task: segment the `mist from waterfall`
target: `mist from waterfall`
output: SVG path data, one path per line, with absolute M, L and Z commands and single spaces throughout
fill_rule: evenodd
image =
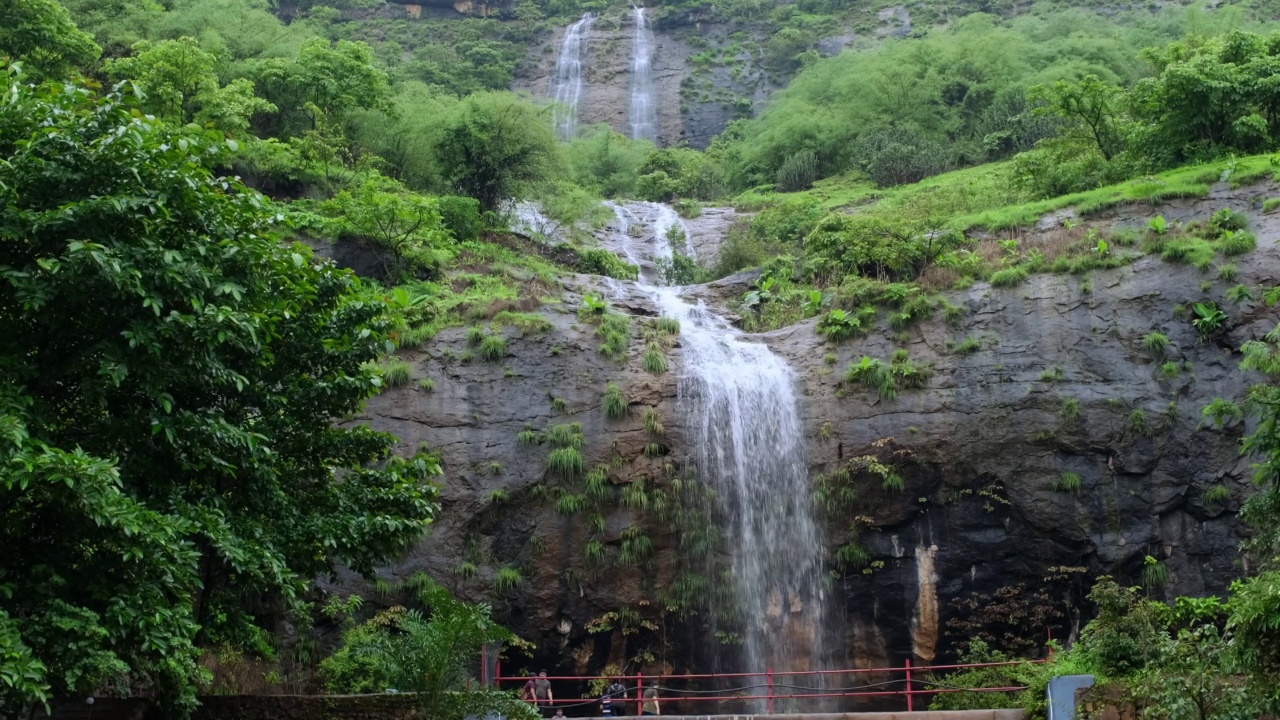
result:
M 652 69 L 654 50 L 653 36 L 648 30 L 644 7 L 634 7 L 633 14 L 635 25 L 631 71 L 631 86 L 628 119 L 632 138 L 657 142 L 657 113 L 653 94 Z
M 550 94 L 556 103 L 553 117 L 556 130 L 561 139 L 568 140 L 576 135 L 579 105 L 583 91 L 583 60 L 588 36 L 595 19 L 593 13 L 585 13 L 581 18 L 566 29 L 561 45 L 554 74 L 549 87 Z

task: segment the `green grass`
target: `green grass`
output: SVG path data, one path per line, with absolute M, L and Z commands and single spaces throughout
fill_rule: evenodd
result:
M 381 368 L 383 384 L 388 388 L 398 388 L 406 386 L 409 382 L 410 378 L 410 366 L 407 362 L 397 359 L 393 359 L 386 362 Z
M 1145 336 L 1142 341 L 1145 348 L 1158 356 L 1163 356 L 1169 343 L 1169 338 L 1165 335 L 1157 331 L 1153 331 Z
M 1270 198 L 1264 201 L 1262 208 L 1262 213 L 1269 213 L 1273 211 L 1278 207 L 1280 207 L 1280 198 Z
M 993 287 L 1011 287 L 1019 285 L 1027 279 L 1028 273 L 1026 269 L 1020 266 L 995 271 L 991 276 L 990 282 Z
M 647 348 L 643 360 L 643 366 L 646 371 L 652 374 L 659 375 L 665 373 L 668 368 L 668 363 L 665 355 L 661 347 L 658 343 L 650 342 Z
M 1246 231 L 1225 232 L 1216 243 L 1218 251 L 1229 257 L 1243 254 L 1254 250 L 1257 245 L 1256 235 Z
M 551 426 L 545 433 L 545 440 L 556 448 L 571 448 L 578 449 L 582 448 L 585 442 L 583 432 L 583 427 L 581 423 L 569 423 Z
M 419 388 L 425 392 L 433 392 L 435 389 L 435 381 L 430 378 L 424 378 L 419 381 Z
M 628 400 L 619 386 L 612 382 L 608 382 L 602 403 L 606 418 L 613 419 L 621 418 L 626 416 L 628 412 Z
M 1065 472 L 1053 483 L 1053 489 L 1078 495 L 1082 486 L 1082 479 L 1079 474 L 1072 472 Z
M 678 319 L 664 316 L 659 318 L 656 322 L 656 329 L 660 332 L 667 335 L 678 335 L 680 332 L 680 322 Z
M 1059 413 L 1062 419 L 1067 422 L 1073 422 L 1079 419 L 1081 414 L 1081 408 L 1078 400 L 1074 398 L 1067 398 L 1062 401 Z
M 509 567 L 503 567 L 498 572 L 494 580 L 493 587 L 496 592 L 505 593 L 513 591 L 523 583 L 524 579 L 519 570 Z
M 531 428 L 525 427 L 517 436 L 518 443 L 522 446 L 532 446 L 538 444 L 540 439 L 538 433 Z
M 1066 378 L 1065 373 L 1063 368 L 1059 366 L 1055 366 L 1043 372 L 1040 376 L 1040 380 L 1043 382 L 1063 382 Z
M 643 422 L 645 430 L 651 435 L 660 436 L 666 431 L 659 415 L 655 408 L 647 407 L 643 413 Z
M 952 347 L 952 353 L 963 356 L 971 354 L 981 349 L 981 340 L 975 337 L 969 336 Z
M 574 478 L 582 473 L 584 466 L 584 460 L 580 451 L 575 447 L 562 447 L 551 451 L 547 458 L 547 466 L 550 471 L 566 478 Z
M 498 326 L 505 327 L 515 327 L 523 334 L 528 334 L 544 332 L 553 328 L 552 323 L 541 314 L 511 311 L 502 311 L 494 316 L 493 323 Z
M 507 343 L 505 338 L 500 335 L 489 335 L 484 337 L 480 344 L 479 351 L 480 356 L 483 360 L 491 362 L 500 360 L 507 356 Z

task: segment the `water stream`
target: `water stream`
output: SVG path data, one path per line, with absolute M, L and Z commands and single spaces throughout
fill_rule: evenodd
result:
M 554 75 L 549 86 L 550 94 L 557 104 L 554 116 L 555 127 L 561 139 L 568 140 L 574 137 L 577 129 L 578 109 L 583 90 L 583 57 L 586 47 L 586 40 L 596 16 L 591 13 L 586 13 L 579 20 L 568 27 L 561 44 Z
M 634 7 L 633 14 L 635 25 L 631 71 L 631 85 L 628 120 L 632 139 L 644 139 L 657 142 L 657 115 L 653 94 L 652 71 L 651 67 L 654 53 L 653 37 L 647 26 L 644 7 Z
M 723 519 L 724 545 L 730 555 L 736 602 L 730 610 L 742 628 L 741 671 L 753 672 L 819 669 L 823 654 L 824 601 L 822 540 L 811 504 L 803 426 L 799 417 L 796 374 L 769 347 L 746 336 L 700 301 L 692 302 L 681 296 L 684 288 L 660 286 L 647 260 L 672 255 L 665 231 L 681 219 L 669 207 L 650 203 L 610 204 L 618 221 L 617 246 L 628 260 L 643 267 L 638 289 L 652 298 L 664 315 L 679 319 L 683 371 L 678 381 L 678 405 L 689 433 L 686 441 L 700 478 L 716 487 Z M 638 252 L 631 232 L 637 225 L 647 230 L 649 258 Z

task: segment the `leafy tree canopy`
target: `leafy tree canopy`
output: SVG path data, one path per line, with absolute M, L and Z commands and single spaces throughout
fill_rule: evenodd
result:
M 0 113 L 0 287 L 0 530 L 0 706 L 19 707 L 59 694 L 139 687 L 157 690 L 177 713 L 194 700 L 196 641 L 236 641 L 257 632 L 246 602 L 261 610 L 295 599 L 311 578 L 344 564 L 365 573 L 419 537 L 437 510 L 434 459 L 392 457 L 393 438 L 361 426 L 336 427 L 332 420 L 352 415 L 380 383 L 369 364 L 388 348 L 386 305 L 367 295 L 354 276 L 314 259 L 303 246 L 284 247 L 272 231 L 273 208 L 267 199 L 208 169 L 225 158 L 230 144 L 218 133 L 189 126 L 177 131 L 146 116 L 119 92 L 102 97 L 72 85 L 24 86 L 10 72 Z
M 7 56 L 12 60 L 23 63 L 28 73 L 37 78 L 55 78 L 67 75 L 75 68 L 89 64 L 99 57 L 101 49 L 88 34 L 77 28 L 67 10 L 55 0 L 7 0 L 0 8 L 0 59 Z

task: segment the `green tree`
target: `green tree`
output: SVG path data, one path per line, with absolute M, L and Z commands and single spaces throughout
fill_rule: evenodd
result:
M 222 88 L 215 71 L 218 61 L 216 56 L 201 49 L 193 37 L 157 42 L 142 41 L 132 46 L 133 56 L 107 62 L 107 70 L 114 80 L 134 80 L 145 94 L 144 107 L 163 118 L 176 123 L 192 121 L 207 123 L 225 132 L 238 134 L 246 131 L 254 113 L 276 111 L 275 105 L 255 96 L 253 82 L 240 77 Z
M 0 108 L 0 371 L 0 611 L 0 704 L 7 709 L 41 702 L 42 696 L 135 688 L 157 692 L 178 716 L 194 702 L 198 641 L 241 642 L 262 637 L 270 615 L 255 618 L 246 609 L 295 601 L 313 577 L 345 565 L 365 574 L 420 536 L 436 511 L 438 463 L 426 455 L 404 460 L 391 456 L 394 439 L 363 426 L 334 426 L 379 388 L 371 363 L 389 346 L 386 305 L 369 297 L 351 274 L 315 260 L 302 245 L 284 246 L 272 231 L 273 208 L 263 197 L 208 169 L 227 160 L 229 143 L 214 131 L 168 128 L 142 114 L 117 92 L 101 98 L 75 86 L 23 86 L 10 75 Z
M 544 111 L 526 101 L 508 94 L 495 92 L 474 95 L 461 102 L 444 122 L 435 150 L 443 175 L 456 191 L 479 200 L 483 212 L 495 211 L 506 200 L 530 194 L 539 186 L 550 180 L 555 170 L 557 154 L 556 141 Z
M 385 280 L 397 282 L 422 270 L 433 272 L 452 257 L 451 248 L 453 239 L 443 225 L 439 200 L 406 191 L 392 183 L 371 179 L 351 190 L 344 190 L 322 205 L 322 211 L 334 218 L 337 235 L 351 237 L 380 251 Z
M 78 67 L 87 66 L 99 57 L 101 49 L 89 35 L 77 28 L 67 10 L 55 0 L 6 0 L 0 7 L 0 61 L 6 56 L 11 60 L 21 62 L 29 75 L 35 79 L 54 79 L 67 77 Z
M 372 49 L 363 42 L 340 41 L 334 45 L 323 39 L 312 39 L 303 44 L 295 59 L 275 58 L 260 61 L 251 68 L 250 75 L 263 96 L 279 109 L 273 121 L 263 124 L 264 135 L 287 136 L 314 129 L 327 117 L 339 122 L 350 112 L 359 109 L 392 112 L 390 83 L 386 72 L 375 65 Z
M 331 692 L 346 693 L 382 692 L 389 688 L 418 694 L 424 717 L 447 718 L 486 714 L 475 710 L 497 710 L 527 720 L 538 716 L 527 703 L 520 703 L 512 693 L 480 691 L 471 670 L 475 653 L 484 645 L 519 641 L 510 631 L 493 621 L 489 605 L 474 605 L 457 600 L 448 590 L 421 573 L 405 583 L 418 610 L 396 605 L 365 623 L 350 628 L 343 634 L 343 646 L 321 664 L 321 672 Z
M 1061 80 L 1051 85 L 1036 85 L 1028 91 L 1029 100 L 1040 105 L 1036 109 L 1037 115 L 1055 117 L 1061 122 L 1057 135 L 1091 146 L 1108 162 L 1125 149 L 1126 139 L 1123 129 L 1123 114 L 1124 95 L 1120 89 L 1107 84 L 1091 73 L 1077 81 Z

